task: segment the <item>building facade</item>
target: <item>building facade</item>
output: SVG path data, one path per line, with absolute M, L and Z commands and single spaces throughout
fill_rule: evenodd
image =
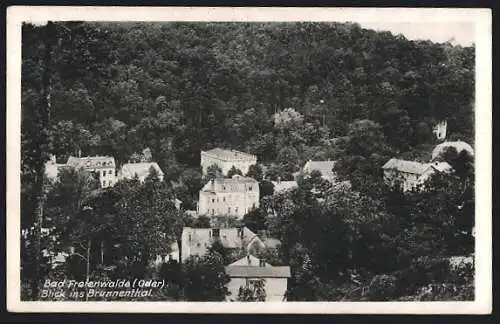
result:
M 223 246 L 229 249 L 240 249 L 250 253 L 266 247 L 263 241 L 254 233 L 246 227 L 220 228 L 198 228 L 184 227 L 181 238 L 180 258 L 183 262 L 190 257 L 195 255 L 200 256 L 204 255 L 215 240 L 220 240 Z
M 288 279 L 291 275 L 290 266 L 273 266 L 261 259 L 250 254 L 245 257 L 229 265 L 225 268 L 226 274 L 230 277 L 230 281 L 227 286 L 230 295 L 225 298 L 229 301 L 237 301 L 239 291 L 240 287 L 252 289 L 257 281 L 260 281 L 263 285 L 266 295 L 265 301 L 286 301 L 286 295 Z
M 401 186 L 403 191 L 410 191 L 425 183 L 435 172 L 449 172 L 452 168 L 448 163 L 444 162 L 423 163 L 412 161 L 401 160 L 393 158 L 388 161 L 382 168 L 384 173 L 384 179 L 387 184 L 392 186 L 398 184 Z
M 219 178 L 213 179 L 206 184 L 199 192 L 198 210 L 198 215 L 217 216 L 234 216 L 240 219 L 248 212 L 255 208 L 259 208 L 259 185 L 256 179 L 235 175 L 231 178 Z
M 142 162 L 138 163 L 127 163 L 123 165 L 118 173 L 118 180 L 125 179 L 132 179 L 136 176 L 138 177 L 139 181 L 143 182 L 148 175 L 150 175 L 151 168 L 155 169 L 158 175 L 159 180 L 163 182 L 164 173 L 156 162 Z
M 215 148 L 207 151 L 201 151 L 201 164 L 203 175 L 206 175 L 207 169 L 211 166 L 215 164 L 221 169 L 223 174 L 227 176 L 227 172 L 233 167 L 242 171 L 243 175 L 247 174 L 250 166 L 257 163 L 257 157 L 254 155 L 234 150 L 230 150 Z
M 116 166 L 114 157 L 108 156 L 81 157 L 76 157 L 70 156 L 66 164 L 67 166 L 72 167 L 76 169 L 83 169 L 89 172 L 93 172 L 97 174 L 102 188 L 113 186 L 117 182 Z

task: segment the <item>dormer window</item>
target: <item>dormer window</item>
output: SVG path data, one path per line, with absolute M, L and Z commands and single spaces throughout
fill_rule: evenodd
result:
M 252 191 L 252 186 L 249 186 L 248 189 L 248 191 Z
M 220 229 L 216 228 L 212 229 L 212 235 L 214 238 L 218 238 L 220 235 Z

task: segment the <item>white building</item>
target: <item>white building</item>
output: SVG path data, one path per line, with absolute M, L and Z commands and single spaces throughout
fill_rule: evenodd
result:
M 401 160 L 393 158 L 388 161 L 382 168 L 384 171 L 384 179 L 388 184 L 393 185 L 398 181 L 401 183 L 403 191 L 409 191 L 428 180 L 430 176 L 436 172 L 448 172 L 453 168 L 446 162 L 423 163 L 412 161 Z
M 235 216 L 240 219 L 248 212 L 253 209 L 259 207 L 259 184 L 255 179 L 238 175 L 235 175 L 231 178 L 219 178 L 213 179 L 206 184 L 199 192 L 198 211 L 199 215 L 215 216 L 216 215 Z
M 433 149 L 432 156 L 432 160 L 436 159 L 441 154 L 446 151 L 446 149 L 450 148 L 454 148 L 457 152 L 458 153 L 464 151 L 468 152 L 471 156 L 474 156 L 474 151 L 471 145 L 463 141 L 447 141 L 438 145 Z
M 158 175 L 160 181 L 163 181 L 164 173 L 156 162 L 141 162 L 139 163 L 127 163 L 122 166 L 118 174 L 118 179 L 133 179 L 136 175 L 139 179 L 142 183 L 149 174 L 150 174 L 151 168 L 155 169 Z
M 322 178 L 331 182 L 334 182 L 336 177 L 333 171 L 333 166 L 334 168 L 335 161 L 315 161 L 309 160 L 304 166 L 301 171 L 298 172 L 294 174 L 296 176 L 301 173 L 304 174 L 309 174 L 313 171 L 317 171 L 321 172 Z
M 211 166 L 215 164 L 221 169 L 223 174 L 226 175 L 227 173 L 233 166 L 237 169 L 241 170 L 243 175 L 247 174 L 250 166 L 257 163 L 257 157 L 254 155 L 234 150 L 228 150 L 217 148 L 206 151 L 201 151 L 201 165 L 204 176 L 207 172 L 207 169 Z
M 235 250 L 243 250 L 250 253 L 266 247 L 265 243 L 259 238 L 259 236 L 246 227 L 220 228 L 198 228 L 184 227 L 181 238 L 180 259 L 185 260 L 194 255 L 201 256 L 206 253 L 215 240 L 219 240 L 225 248 Z
M 76 157 L 70 156 L 67 161 L 66 165 L 72 167 L 76 169 L 80 169 L 82 168 L 86 171 L 90 172 L 94 172 L 98 174 L 100 183 L 102 188 L 113 186 L 117 182 L 115 161 L 114 157 L 108 156 L 81 157 Z
M 230 295 L 225 298 L 229 301 L 237 301 L 238 294 L 240 287 L 245 288 L 253 289 L 256 282 L 258 281 L 262 282 L 266 295 L 265 301 L 286 301 L 286 295 L 288 279 L 291 275 L 290 266 L 273 266 L 263 260 L 251 255 L 247 256 L 229 265 L 225 268 L 226 274 L 230 277 L 230 281 L 227 286 Z

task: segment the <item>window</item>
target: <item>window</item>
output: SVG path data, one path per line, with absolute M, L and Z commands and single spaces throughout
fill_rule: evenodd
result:
M 253 210 L 254 209 L 255 209 L 256 206 L 254 202 L 252 205 Z
M 212 198 L 212 203 L 215 203 L 215 198 Z
M 252 186 L 249 186 L 248 189 L 248 191 L 252 191 Z
M 226 202 L 226 198 L 224 196 L 223 198 L 223 202 Z
M 212 230 L 212 235 L 214 238 L 218 238 L 220 235 L 220 229 L 215 228 L 213 229 Z
M 231 207 L 228 207 L 228 214 L 232 213 L 231 212 Z
M 106 176 L 106 170 L 103 170 L 102 173 L 103 176 Z
M 226 186 L 223 186 L 223 190 L 226 190 Z
M 215 213 L 215 210 L 213 208 L 212 210 L 212 215 L 216 214 Z
M 238 207 L 235 207 L 235 213 L 238 213 Z
M 106 181 L 103 181 L 103 187 L 106 187 Z

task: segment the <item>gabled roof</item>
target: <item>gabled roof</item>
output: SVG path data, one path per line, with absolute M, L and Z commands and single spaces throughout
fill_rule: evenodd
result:
M 386 163 L 382 168 L 385 169 L 393 169 L 402 172 L 421 175 L 426 172 L 430 168 L 431 168 L 437 171 L 442 172 L 450 171 L 453 168 L 446 162 L 422 163 L 413 161 L 409 161 L 396 159 L 393 158 Z
M 228 267 L 239 266 L 252 266 L 256 267 L 260 266 L 260 259 L 256 257 L 253 255 L 250 254 L 228 265 Z M 267 267 L 272 267 L 269 263 L 265 262 L 264 266 Z
M 67 161 L 66 165 L 76 168 L 92 169 L 99 168 L 106 168 L 115 167 L 115 161 L 114 157 L 110 156 L 104 156 L 84 157 L 80 157 L 82 158 L 70 156 Z
M 431 166 L 436 170 L 442 172 L 446 172 L 451 170 L 452 169 L 451 165 L 450 165 L 446 162 L 436 162 L 431 164 Z
M 290 267 L 288 266 L 269 267 L 251 266 L 227 266 L 225 269 L 227 275 L 233 278 L 239 277 L 240 278 L 289 278 L 291 275 Z
M 310 160 L 303 166 L 303 171 L 308 172 L 314 171 L 315 170 L 320 171 L 323 177 L 334 177 L 334 174 L 332 170 L 335 163 L 335 161 L 314 161 Z
M 402 172 L 414 174 L 422 174 L 426 171 L 429 166 L 429 164 L 420 163 L 420 162 L 402 160 L 393 158 L 387 162 L 383 165 L 382 169 L 393 169 Z
M 143 177 L 147 177 L 150 173 L 151 166 L 157 171 L 159 176 L 163 176 L 164 174 L 160 167 L 156 162 L 142 162 L 140 163 L 127 163 L 122 166 L 121 172 L 121 176 L 125 178 L 133 178 L 136 174 L 139 178 Z
M 235 150 L 230 150 L 218 148 L 216 148 L 206 151 L 202 151 L 202 154 L 210 155 L 221 160 L 229 161 L 238 160 L 245 160 L 252 161 L 256 159 L 256 156 L 251 154 Z

